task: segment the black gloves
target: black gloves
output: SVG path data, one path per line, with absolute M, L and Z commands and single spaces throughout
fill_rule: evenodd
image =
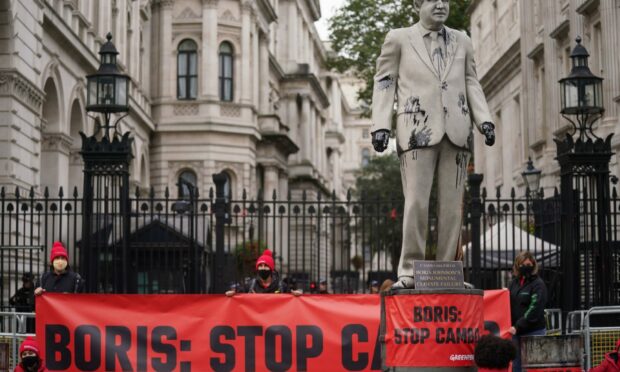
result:
M 376 152 L 381 152 L 385 151 L 388 146 L 390 131 L 386 129 L 379 129 L 379 130 L 372 132 L 372 143 L 374 148 Z
M 481 124 L 481 130 L 485 137 L 485 144 L 488 146 L 492 146 L 495 142 L 495 133 L 494 129 L 495 127 L 493 123 L 487 122 L 485 122 Z

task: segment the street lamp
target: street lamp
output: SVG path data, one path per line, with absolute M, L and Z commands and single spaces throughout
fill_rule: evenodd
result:
M 561 114 L 565 118 L 573 125 L 574 129 L 573 135 L 579 129 L 579 138 L 583 141 L 589 138 L 598 138 L 592 131 L 593 123 L 601 117 L 604 111 L 602 92 L 602 83 L 603 79 L 592 74 L 588 66 L 588 60 L 589 54 L 585 47 L 581 45 L 582 38 L 577 36 L 576 40 L 577 44 L 573 50 L 570 57 L 572 60 L 572 69 L 570 75 L 564 78 L 559 81 L 561 89 Z M 577 124 L 567 116 L 571 115 L 576 117 Z
M 531 156 L 528 160 L 526 170 L 522 172 L 522 176 L 527 190 L 529 190 L 531 196 L 535 197 L 539 195 L 540 182 L 541 178 L 541 170 L 535 168 L 532 161 Z
M 128 91 L 130 79 L 128 75 L 122 74 L 119 70 L 116 61 L 116 56 L 119 54 L 111 40 L 113 35 L 109 32 L 106 37 L 108 41 L 102 45 L 99 52 L 101 59 L 101 63 L 97 72 L 87 76 L 88 89 L 86 110 L 90 112 L 96 112 L 104 114 L 105 120 L 105 137 L 109 139 L 109 132 L 112 127 L 116 130 L 116 126 L 122 117 L 115 122 L 114 126 L 110 126 L 110 117 L 112 113 L 128 112 Z

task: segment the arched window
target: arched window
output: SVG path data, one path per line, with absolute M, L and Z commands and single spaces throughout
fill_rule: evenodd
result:
M 362 159 L 361 163 L 362 167 L 363 167 L 367 166 L 370 160 L 370 151 L 368 148 L 364 148 L 362 151 Z
M 179 176 L 178 182 L 179 198 L 188 199 L 192 196 L 193 191 L 195 197 L 195 190 L 197 186 L 197 176 L 193 171 L 187 170 L 182 172 Z
M 220 101 L 233 101 L 233 50 L 232 45 L 228 42 L 224 42 L 220 45 L 219 52 L 219 81 Z
M 186 39 L 180 43 L 178 48 L 177 91 L 178 99 L 196 99 L 197 93 L 197 46 L 194 41 Z

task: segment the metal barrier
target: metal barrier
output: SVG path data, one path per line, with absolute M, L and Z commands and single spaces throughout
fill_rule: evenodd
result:
M 578 310 L 574 311 L 568 313 L 566 320 L 566 324 L 565 328 L 567 334 L 583 333 L 584 319 L 588 310 Z
M 620 338 L 620 306 L 611 306 L 607 307 L 594 307 L 588 310 L 583 321 L 583 327 L 585 343 L 585 351 L 584 356 L 586 371 L 601 363 L 604 358 L 605 354 L 614 350 L 616 343 Z
M 19 346 L 24 339 L 29 336 L 35 336 L 35 333 L 28 333 L 30 320 L 34 325 L 35 313 L 2 312 L 0 312 L 0 322 L 2 322 L 8 332 L 0 332 L 0 344 L 4 343 L 9 345 L 9 361 L 10 371 L 14 370 L 19 361 Z
M 561 309 L 553 308 L 555 309 L 544 309 L 544 313 L 546 325 L 546 334 L 551 336 L 560 335 L 562 334 L 562 313 Z

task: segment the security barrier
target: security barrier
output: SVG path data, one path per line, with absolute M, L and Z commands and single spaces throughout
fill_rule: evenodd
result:
M 585 341 L 585 354 L 584 352 L 586 370 L 598 365 L 602 362 L 606 353 L 613 351 L 617 342 L 620 338 L 620 306 L 612 306 L 608 307 L 594 307 L 587 311 L 583 321 L 583 329 Z
M 34 333 L 28 333 L 29 329 L 29 322 L 34 323 L 35 313 L 0 312 L 0 320 L 3 326 L 3 332 L 0 332 L 0 348 L 4 345 L 8 345 L 8 353 L 4 356 L 4 360 L 0 360 L 0 366 L 5 366 L 10 367 L 6 370 L 12 371 L 19 361 L 18 351 L 21 343 L 27 336 L 34 336 Z M 6 351 L 6 346 L 2 348 Z
M 546 334 L 551 336 L 560 335 L 562 334 L 562 313 L 561 309 L 545 309 L 544 312 L 546 324 Z

